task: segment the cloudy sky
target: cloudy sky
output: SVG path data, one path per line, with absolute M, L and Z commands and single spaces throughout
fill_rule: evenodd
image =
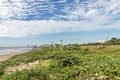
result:
M 63 39 L 65 44 L 70 43 L 82 43 L 98 41 L 103 41 L 107 38 L 116 37 L 120 37 L 120 0 L 69 0 L 0 0 L 0 46 L 21 46 L 37 44 L 50 43 L 52 40 L 55 44 L 56 43 L 61 39 Z

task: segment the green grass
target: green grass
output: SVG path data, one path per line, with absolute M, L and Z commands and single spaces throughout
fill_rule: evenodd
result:
M 11 58 L 3 62 L 0 62 L 0 80 L 120 80 L 120 47 L 118 46 L 82 46 L 76 47 L 74 46 L 73 48 L 71 47 L 64 48 L 63 52 L 62 50 L 61 52 L 59 48 L 44 48 L 36 50 L 22 54 L 14 56 Z M 17 71 L 11 74 L 6 74 L 5 71 L 6 68 L 11 66 L 16 66 L 22 63 L 26 63 L 24 64 L 35 61 L 38 60 L 41 62 L 35 67 L 30 69 L 26 69 L 21 71 Z M 46 63 L 43 62 L 46 61 Z

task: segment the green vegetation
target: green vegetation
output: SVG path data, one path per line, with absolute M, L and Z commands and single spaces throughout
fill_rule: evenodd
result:
M 17 55 L 5 61 L 1 62 L 0 63 L 0 80 L 120 80 L 120 46 L 82 46 L 76 45 L 78 46 L 72 45 L 68 45 L 64 47 L 64 48 L 61 52 L 60 47 L 48 48 L 43 48 L 36 50 L 31 51 L 26 53 Z M 24 64 L 28 64 L 31 62 L 37 61 L 38 59 L 39 61 L 39 63 L 33 67 L 29 69 L 17 70 L 8 74 L 5 70 L 9 67 L 14 67 L 24 63 Z
M 120 45 L 120 39 L 118 38 L 113 37 L 113 38 L 104 42 L 93 42 L 95 43 L 82 44 L 83 45 L 89 46 L 94 45 L 94 46 L 97 45 Z M 76 45 L 77 45 L 77 44 L 76 43 Z

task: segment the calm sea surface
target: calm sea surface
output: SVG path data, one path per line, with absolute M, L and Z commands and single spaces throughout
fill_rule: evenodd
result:
M 18 48 L 13 47 L 15 48 L 11 47 L 0 47 L 0 55 L 9 54 L 14 53 L 18 54 L 17 53 L 27 52 L 31 50 L 33 49 L 31 48 L 20 48 L 16 47 Z

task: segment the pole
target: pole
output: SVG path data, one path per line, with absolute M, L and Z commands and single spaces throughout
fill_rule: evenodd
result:
M 63 49 L 63 41 L 61 39 L 60 42 L 61 52 Z

